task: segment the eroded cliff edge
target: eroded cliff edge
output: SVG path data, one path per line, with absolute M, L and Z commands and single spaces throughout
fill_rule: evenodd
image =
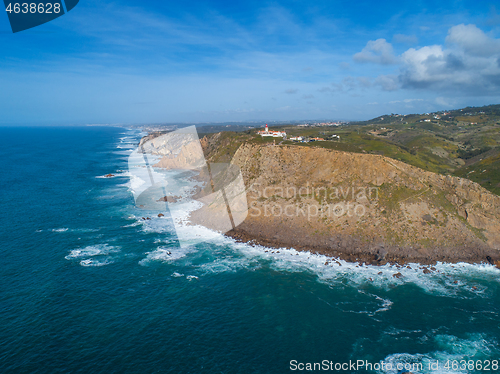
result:
M 249 214 L 244 222 L 227 234 L 237 239 L 274 247 L 291 247 L 346 259 L 371 263 L 406 262 L 432 263 L 436 261 L 457 262 L 461 261 L 498 263 L 500 256 L 500 198 L 470 180 L 435 174 L 383 156 L 349 153 L 312 147 L 259 145 L 245 142 L 235 152 L 231 162 L 240 167 L 247 189 Z M 202 144 L 209 160 L 218 156 L 217 148 L 209 145 L 209 139 L 203 139 Z

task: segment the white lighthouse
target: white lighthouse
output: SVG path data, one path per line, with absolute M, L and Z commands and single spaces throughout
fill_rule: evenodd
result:
M 284 131 L 269 131 L 268 125 L 266 123 L 265 128 L 265 130 L 257 131 L 257 134 L 261 135 L 263 137 L 281 137 L 285 138 L 286 136 L 286 132 Z

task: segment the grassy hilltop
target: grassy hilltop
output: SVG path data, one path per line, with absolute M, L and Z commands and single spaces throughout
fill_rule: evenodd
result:
M 357 153 L 377 154 L 392 158 L 420 168 L 440 174 L 458 176 L 472 180 L 495 194 L 500 195 L 500 104 L 481 107 L 470 107 L 454 110 L 422 114 L 400 115 L 396 114 L 384 115 L 364 122 L 352 122 L 342 126 L 319 126 L 301 127 L 294 125 L 283 125 L 272 129 L 285 129 L 290 136 L 322 137 L 325 141 L 302 143 L 286 141 L 282 145 L 324 148 Z M 250 130 L 240 133 L 223 133 L 207 135 L 203 142 L 212 145 L 207 148 L 207 155 L 212 161 L 227 162 L 243 142 L 259 143 L 273 143 L 275 138 L 262 138 L 256 134 L 256 130 Z M 333 134 L 340 136 L 340 140 L 330 139 Z M 282 140 L 276 139 L 277 144 Z

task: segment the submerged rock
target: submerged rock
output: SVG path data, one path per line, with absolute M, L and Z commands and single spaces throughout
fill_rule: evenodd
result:
M 182 196 L 175 196 L 177 195 L 171 196 L 168 195 L 163 197 L 156 201 L 160 202 L 162 201 L 164 202 L 175 203 L 182 198 L 180 197 Z

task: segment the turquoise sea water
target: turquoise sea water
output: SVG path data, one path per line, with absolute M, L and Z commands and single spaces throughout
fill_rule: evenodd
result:
M 141 136 L 137 131 L 117 128 L 90 127 L 86 128 L 0 128 L 0 198 L 0 373 L 277 373 L 300 372 L 298 364 L 328 361 L 334 364 L 360 360 L 386 363 L 385 367 L 370 372 L 399 373 L 398 363 L 424 363 L 421 372 L 480 372 L 475 368 L 458 366 L 445 368 L 446 363 L 465 359 L 483 363 L 500 358 L 500 271 L 490 266 L 437 265 L 439 271 L 427 276 L 413 264 L 411 269 L 362 267 L 342 262 L 325 265 L 325 257 L 283 250 L 278 253 L 234 242 L 215 234 L 206 241 L 186 249 L 179 248 L 172 230 L 157 220 L 143 221 L 130 191 L 130 180 L 126 171 L 128 155 Z M 365 372 L 349 368 L 332 372 Z M 398 280 L 391 275 L 399 271 L 405 276 Z M 117 174 L 116 178 L 98 178 L 109 173 Z M 439 368 L 427 366 L 438 361 Z

